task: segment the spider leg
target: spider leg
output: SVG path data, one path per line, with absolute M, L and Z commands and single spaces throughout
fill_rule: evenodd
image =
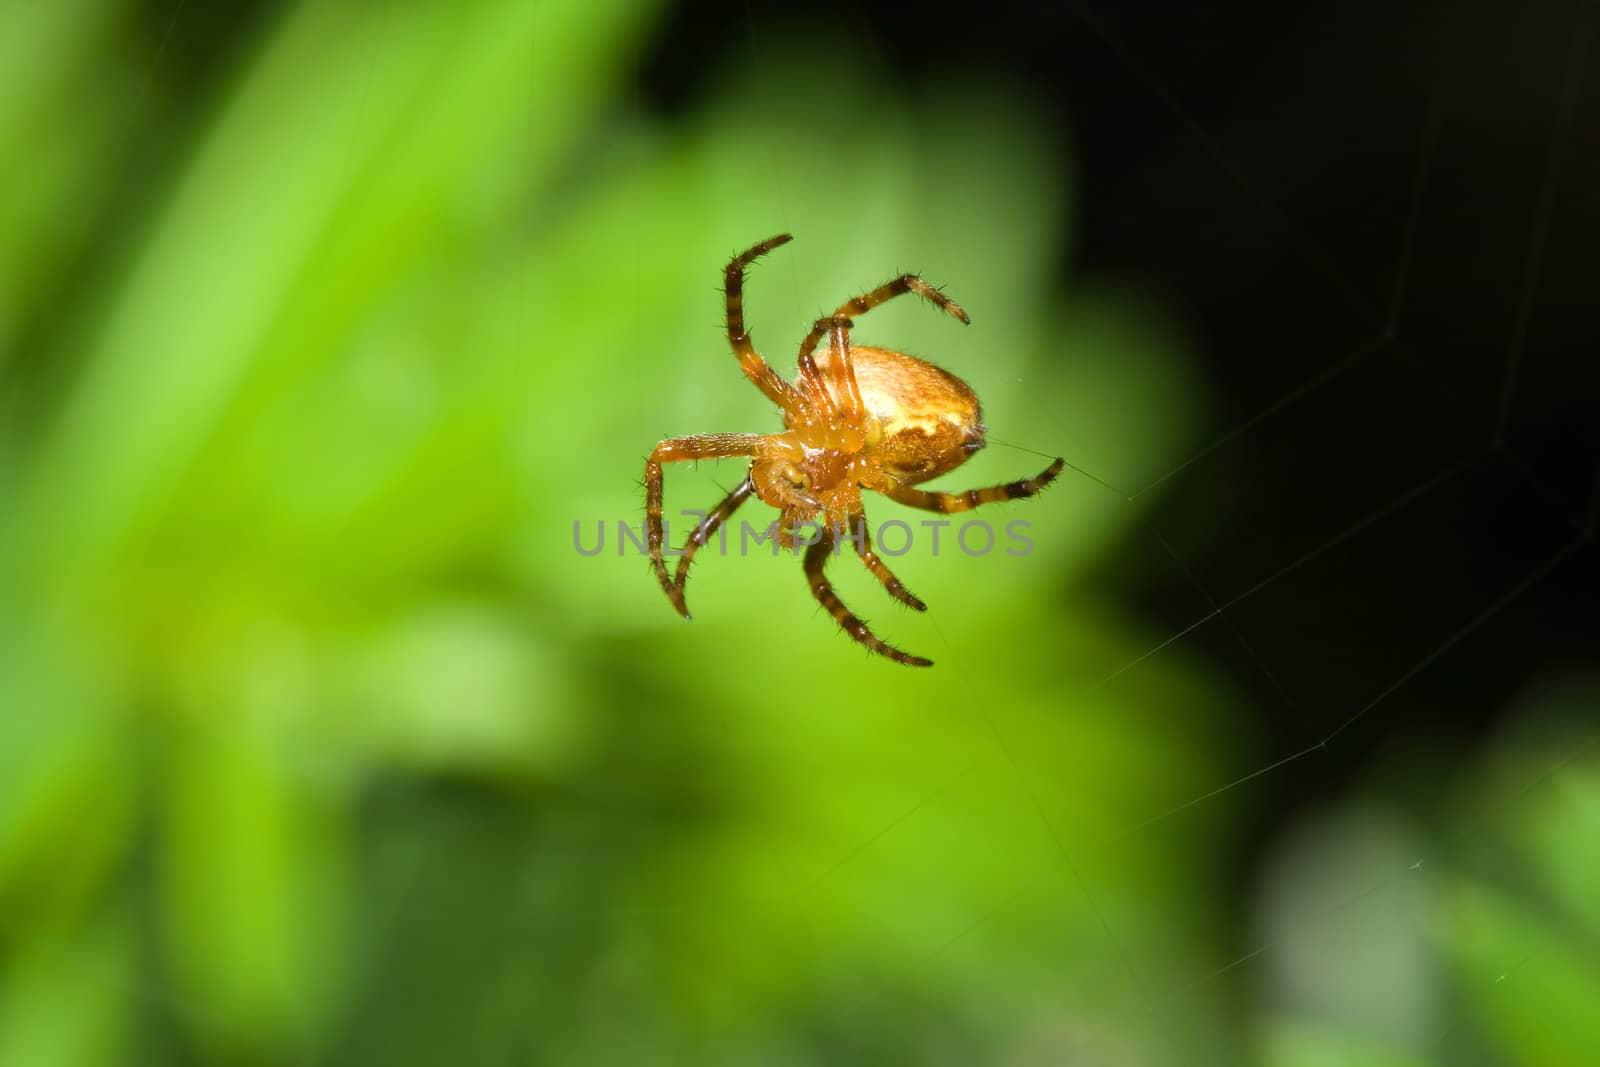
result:
M 786 412 L 798 416 L 806 409 L 804 399 L 757 354 L 745 325 L 743 309 L 743 286 L 745 270 L 752 261 L 793 239 L 789 234 L 780 234 L 759 243 L 734 257 L 724 269 L 724 284 L 726 320 L 728 338 L 744 372 L 763 393 Z
M 933 661 L 920 657 L 911 655 L 887 644 L 873 634 L 866 624 L 851 613 L 834 592 L 823 573 L 826 562 L 833 551 L 834 539 L 831 531 L 825 530 L 822 538 L 808 548 L 804 560 L 804 570 L 814 596 L 853 639 L 877 653 L 909 666 L 930 666 Z
M 807 377 L 816 383 L 816 388 L 827 394 L 812 355 L 824 334 L 829 336 L 829 372 L 833 388 L 832 397 L 837 397 L 838 402 L 833 408 L 851 425 L 858 424 L 866 411 L 854 373 L 849 335 L 849 329 L 854 325 L 851 319 L 836 316 L 818 319 L 802 343 L 799 360 L 802 377 Z
M 664 591 L 680 614 L 689 617 L 681 589 L 668 574 L 662 552 L 663 536 L 662 523 L 663 477 L 662 464 L 696 459 L 754 455 L 762 435 L 726 433 L 698 435 L 667 439 L 657 445 L 646 462 L 647 517 L 647 541 L 653 569 Z
M 870 572 L 880 581 L 891 596 L 918 611 L 926 611 L 926 604 L 909 591 L 873 551 L 864 513 L 856 512 L 849 516 L 849 530 L 857 546 L 858 556 Z
M 703 547 L 724 523 L 754 492 L 754 483 L 748 473 L 741 482 L 730 492 L 702 519 L 686 542 L 675 572 L 675 584 L 679 601 L 683 600 L 687 575 L 691 562 L 699 547 Z
M 938 290 L 913 274 L 903 274 L 874 290 L 845 302 L 834 313 L 834 317 L 858 317 L 892 298 L 910 292 L 921 296 L 966 324 L 970 324 L 970 318 L 964 310 Z
M 799 383 L 813 408 L 824 421 L 832 423 L 839 415 L 840 409 L 834 395 L 830 394 L 814 358 L 814 351 L 826 327 L 822 324 L 833 320 L 820 320 L 802 343 L 798 354 Z
M 984 504 L 1027 497 L 1036 494 L 1053 481 L 1064 466 L 1064 460 L 1058 458 L 1049 468 L 1032 478 L 987 488 L 969 490 L 961 493 L 930 492 L 888 479 L 873 483 L 870 487 L 907 506 L 946 514 L 970 510 Z
M 854 372 L 849 331 L 851 320 L 834 318 L 829 326 L 830 366 L 835 386 L 842 398 L 846 418 L 857 423 L 864 417 L 866 410 Z

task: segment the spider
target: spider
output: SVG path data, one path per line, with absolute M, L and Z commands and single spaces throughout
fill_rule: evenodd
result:
M 1065 463 L 1059 458 L 1034 478 L 958 493 L 924 491 L 916 485 L 954 469 L 986 444 L 979 400 L 968 384 L 932 364 L 893 350 L 851 345 L 852 319 L 903 293 L 915 293 L 966 324 L 971 322 L 965 310 L 916 275 L 904 274 L 841 305 L 832 315 L 817 320 L 799 348 L 799 375 L 792 385 L 773 371 L 756 351 L 744 322 L 742 294 L 745 270 L 756 259 L 793 239 L 780 233 L 735 256 L 724 269 L 727 336 L 744 373 L 783 413 L 785 430 L 776 434 L 714 433 L 663 439 L 646 462 L 647 538 L 653 571 L 677 612 L 689 619 L 684 590 L 692 557 L 751 495 L 780 510 L 777 543 L 792 550 L 799 526 L 812 523 L 821 530 L 806 550 L 803 567 L 813 595 L 847 633 L 872 651 L 909 666 L 930 666 L 932 661 L 906 653 L 882 641 L 842 603 L 823 574 L 825 563 L 840 541 L 851 541 L 860 559 L 891 596 L 918 611 L 927 610 L 874 552 L 867 531 L 861 491 L 872 490 L 910 507 L 946 514 L 1034 495 L 1055 479 Z M 685 544 L 674 576 L 668 573 L 662 550 L 663 463 L 724 457 L 752 457 L 744 477 L 698 524 Z M 815 351 L 826 335 L 827 353 Z

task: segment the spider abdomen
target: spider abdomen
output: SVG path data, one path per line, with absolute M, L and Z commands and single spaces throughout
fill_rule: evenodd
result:
M 851 351 L 854 372 L 865 408 L 869 414 L 866 450 L 903 482 L 915 485 L 956 468 L 985 444 L 980 404 L 975 392 L 958 377 L 924 360 L 895 351 L 855 345 Z M 827 366 L 825 352 L 818 361 Z

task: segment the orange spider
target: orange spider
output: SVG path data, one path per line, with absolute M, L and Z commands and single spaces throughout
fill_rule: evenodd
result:
M 915 485 L 956 468 L 986 443 L 979 402 L 971 388 L 953 375 L 922 360 L 887 349 L 851 346 L 852 318 L 908 291 L 918 294 L 967 324 L 967 312 L 917 276 L 905 274 L 840 306 L 831 316 L 818 320 L 799 348 L 799 377 L 792 385 L 773 371 L 755 350 L 743 323 L 742 290 L 746 266 L 793 238 L 781 233 L 734 257 L 724 271 L 728 338 L 746 376 L 783 411 L 785 431 L 777 434 L 715 433 L 672 438 L 658 444 L 647 459 L 647 536 L 653 569 L 674 607 L 688 619 L 684 588 L 693 554 L 752 494 L 781 511 L 777 543 L 792 548 L 796 529 L 825 514 L 818 540 L 807 548 L 803 566 L 814 596 L 850 636 L 873 651 L 910 666 L 930 666 L 931 661 L 888 646 L 846 608 L 822 574 L 838 540 L 852 541 L 862 562 L 893 597 L 919 611 L 927 610 L 871 549 L 861 492 L 870 489 L 908 506 L 946 514 L 1033 495 L 1053 481 L 1065 463 L 1060 458 L 1034 478 L 955 494 L 918 490 Z M 753 457 L 744 478 L 697 526 L 686 543 L 674 577 L 668 574 L 662 551 L 663 463 L 735 456 Z M 824 334 L 830 339 L 826 355 L 813 356 Z

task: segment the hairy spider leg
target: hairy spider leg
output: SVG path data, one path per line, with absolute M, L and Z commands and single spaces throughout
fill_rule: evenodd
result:
M 750 335 L 746 329 L 743 308 L 743 286 L 745 270 L 751 262 L 793 239 L 790 234 L 780 234 L 759 243 L 734 257 L 724 269 L 724 290 L 728 339 L 744 372 L 763 393 L 796 421 L 808 414 L 808 405 L 803 397 L 767 364 L 755 350 Z
M 874 635 L 865 622 L 853 615 L 834 592 L 823 573 L 827 560 L 833 553 L 835 540 L 831 529 L 824 528 L 821 538 L 809 547 L 804 558 L 804 570 L 814 596 L 829 612 L 843 630 L 855 640 L 877 653 L 906 665 L 923 667 L 933 665 L 931 660 L 909 654 L 889 645 Z
M 869 487 L 902 504 L 920 509 L 948 514 L 970 510 L 984 504 L 1028 497 L 1039 492 L 1053 481 L 1064 467 L 1064 460 L 1058 459 L 1044 471 L 1032 478 L 991 487 L 955 493 L 925 491 L 888 478 L 874 481 Z
M 897 296 L 910 292 L 921 296 L 966 324 L 970 324 L 970 317 L 961 307 L 916 275 L 907 273 L 901 275 L 868 293 L 852 298 L 844 303 L 833 313 L 833 317 L 859 317 L 872 309 Z
M 832 397 L 837 396 L 840 406 L 835 405 L 835 409 L 850 426 L 859 427 L 865 414 L 865 408 L 854 373 L 848 330 L 854 325 L 851 319 L 836 316 L 818 319 L 800 346 L 799 362 L 802 377 L 812 382 L 833 403 Z M 824 334 L 829 336 L 830 375 L 834 388 L 831 397 L 823 385 L 820 372 L 814 363 L 813 353 Z
M 829 349 L 833 380 L 843 400 L 847 414 L 856 424 L 865 416 L 866 410 L 854 371 L 849 329 L 853 324 L 850 319 L 833 318 L 829 325 Z
M 822 333 L 826 328 L 819 323 L 801 344 L 798 357 L 799 385 L 811 403 L 822 425 L 831 425 L 845 415 L 834 397 L 828 390 L 814 358 L 814 351 Z
M 754 494 L 754 484 L 748 473 L 740 483 L 721 500 L 697 525 L 685 544 L 675 572 L 675 581 L 679 602 L 683 601 L 687 575 L 693 558 L 700 547 L 704 546 L 715 533 L 739 507 Z
M 663 463 L 691 460 L 755 455 L 763 436 L 756 434 L 722 433 L 686 436 L 664 440 L 657 445 L 646 461 L 647 517 L 647 540 L 653 569 L 664 591 L 680 614 L 690 618 L 681 590 L 668 574 L 662 552 Z
M 864 512 L 857 511 L 849 516 L 849 529 L 857 547 L 858 556 L 870 572 L 880 581 L 891 596 L 918 611 L 926 611 L 926 604 L 909 591 L 873 551 Z

